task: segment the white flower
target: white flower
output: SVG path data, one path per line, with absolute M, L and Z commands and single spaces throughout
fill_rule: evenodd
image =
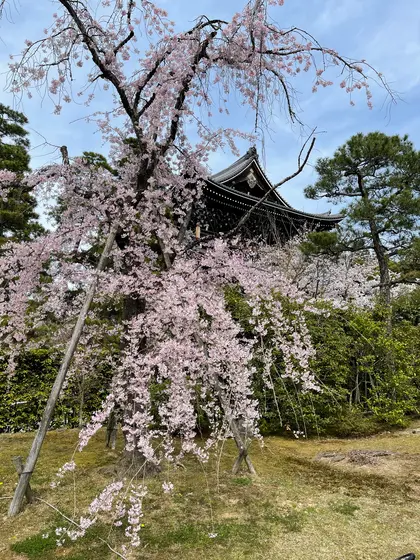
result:
M 170 482 L 163 482 L 162 487 L 164 492 L 166 493 L 170 493 L 173 491 L 174 487 L 174 485 Z

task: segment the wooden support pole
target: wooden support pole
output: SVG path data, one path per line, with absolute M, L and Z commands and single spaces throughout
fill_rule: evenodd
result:
M 116 446 L 117 432 L 118 426 L 117 417 L 114 410 L 113 410 L 110 415 L 108 419 L 106 435 L 106 447 L 110 448 L 115 451 Z
M 12 458 L 12 461 L 19 476 L 19 478 L 22 476 L 24 468 L 23 461 L 21 456 L 16 456 Z M 30 482 L 28 482 L 25 493 L 26 499 L 28 503 L 32 503 L 33 501 L 33 495 L 31 487 L 29 483 Z
M 106 243 L 96 269 L 94 278 L 87 292 L 84 303 L 75 326 L 64 357 L 52 388 L 36 435 L 34 439 L 27 459 L 23 471 L 20 476 L 8 513 L 10 517 L 18 514 L 21 510 L 23 506 L 23 501 L 26 494 L 30 479 L 38 459 L 41 449 L 44 440 L 51 421 L 56 403 L 58 399 L 69 368 L 83 330 L 90 307 L 95 294 L 99 275 L 104 269 L 114 243 L 118 227 L 117 225 L 112 225 L 106 241 Z

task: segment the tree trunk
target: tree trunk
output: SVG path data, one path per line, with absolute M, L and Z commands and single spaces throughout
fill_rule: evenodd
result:
M 358 176 L 358 186 L 367 211 L 368 211 L 368 222 L 373 244 L 374 251 L 378 262 L 380 278 L 380 296 L 381 302 L 384 306 L 385 316 L 388 334 L 392 334 L 391 296 L 391 291 L 390 274 L 388 260 L 388 256 L 385 248 L 382 243 L 377 224 L 370 210 L 370 202 L 368 194 L 365 189 L 362 176 L 359 172 Z
M 356 404 L 360 404 L 360 389 L 359 376 L 359 372 L 357 371 L 355 383 L 355 402 Z
M 248 450 L 250 443 L 250 441 L 246 433 L 240 430 L 238 424 L 235 420 L 231 420 L 231 427 L 234 439 L 239 453 L 236 459 L 232 468 L 232 474 L 238 474 L 242 463 L 244 460 L 250 474 L 254 476 L 257 474 L 252 462 L 248 454 Z
M 388 261 L 388 257 L 385 249 L 382 243 L 376 221 L 370 211 L 370 206 L 371 206 L 368 194 L 365 189 L 362 175 L 360 173 L 357 175 L 358 181 L 358 186 L 367 211 L 368 211 L 368 219 L 369 227 L 373 243 L 374 251 L 378 262 L 380 275 L 380 290 L 381 298 L 385 306 L 390 306 L 391 299 L 390 290 L 390 279 Z
M 255 475 L 257 474 L 252 462 L 248 454 L 248 449 L 250 444 L 250 440 L 247 436 L 246 430 L 241 430 L 239 422 L 232 417 L 229 422 L 233 437 L 239 453 L 232 468 L 232 473 L 237 474 L 243 461 L 245 461 L 247 467 L 250 474 Z M 229 406 L 226 400 L 224 392 L 218 380 L 215 385 L 221 405 L 225 415 L 229 415 Z
M 115 451 L 116 444 L 117 432 L 118 426 L 117 419 L 114 409 L 110 415 L 108 419 L 107 429 L 106 434 L 106 447 L 110 448 Z
M 377 231 L 376 223 L 372 220 L 369 220 L 370 228 L 373 241 L 374 249 L 377 260 L 378 261 L 380 277 L 380 291 L 381 301 L 387 310 L 389 309 L 391 304 L 391 295 L 390 278 L 388 262 L 388 258 L 385 250 L 381 242 L 380 237 Z
M 140 473 L 148 475 L 153 475 L 160 471 L 160 467 L 147 461 L 145 457 L 136 447 L 136 441 L 134 441 L 134 448 L 131 452 L 124 448 L 123 456 L 121 463 L 123 469 L 128 469 L 132 473 Z M 123 302 L 122 319 L 124 322 L 129 321 L 140 314 L 145 312 L 146 303 L 144 299 L 138 299 L 127 296 L 125 297 Z M 129 396 L 126 408 L 130 409 L 134 404 L 133 396 Z M 138 341 L 139 346 L 145 347 L 147 342 L 143 339 Z M 121 351 L 124 352 L 124 335 L 121 340 Z M 125 442 L 127 442 L 124 431 L 123 429 L 123 435 Z
M 250 442 L 247 437 L 246 430 L 241 431 L 239 423 L 236 419 L 230 418 L 229 423 L 233 437 L 239 452 L 239 454 L 233 466 L 232 471 L 234 475 L 238 473 L 242 462 L 245 461 L 249 472 L 253 475 L 257 474 L 251 460 L 248 455 L 248 450 Z M 229 414 L 229 405 L 226 399 L 224 391 L 220 384 L 219 379 L 215 379 L 215 387 L 222 409 L 227 417 Z M 197 333 L 195 333 L 195 338 L 197 342 L 203 349 L 206 355 L 208 355 L 208 351 L 205 344 Z

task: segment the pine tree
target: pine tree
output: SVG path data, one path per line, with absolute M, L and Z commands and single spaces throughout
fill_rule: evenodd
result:
M 334 153 L 333 157 L 319 159 L 315 167 L 319 177 L 314 185 L 306 188 L 305 193 L 309 198 L 317 199 L 326 198 L 333 203 L 346 203 L 344 210 L 346 218 L 341 229 L 341 235 L 333 234 L 312 235 L 311 240 L 320 252 L 333 252 L 334 250 L 373 251 L 377 259 L 380 276 L 380 292 L 384 303 L 389 306 L 391 298 L 391 288 L 393 284 L 413 280 L 403 266 L 410 267 L 412 272 L 415 268 L 414 263 L 409 265 L 409 260 L 413 260 L 420 226 L 420 154 L 406 136 L 388 136 L 380 132 L 374 132 L 366 135 L 358 134 L 354 136 Z M 392 268 L 401 274 L 392 280 L 390 273 Z
M 0 248 L 6 241 L 21 241 L 30 239 L 44 230 L 37 221 L 38 215 L 35 210 L 36 200 L 32 193 L 32 189 L 23 183 L 24 174 L 30 171 L 29 165 L 30 159 L 28 152 L 29 145 L 28 134 L 24 127 L 28 122 L 24 115 L 0 103 L 0 169 L 11 171 L 17 174 L 17 180 L 9 187 L 7 200 L 0 199 Z

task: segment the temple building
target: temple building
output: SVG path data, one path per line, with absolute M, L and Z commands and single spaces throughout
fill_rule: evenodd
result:
M 202 203 L 194 212 L 193 219 L 199 226 L 201 236 L 230 232 L 237 226 L 243 216 L 260 200 L 265 196 L 265 200 L 255 209 L 240 228 L 239 232 L 242 236 L 271 243 L 284 242 L 303 230 L 329 230 L 335 227 L 344 217 L 340 215 L 328 213 L 320 214 L 312 214 L 297 210 L 287 203 L 274 188 L 261 167 L 256 149 L 252 147 L 247 153 L 227 168 L 209 177 L 204 187 Z

